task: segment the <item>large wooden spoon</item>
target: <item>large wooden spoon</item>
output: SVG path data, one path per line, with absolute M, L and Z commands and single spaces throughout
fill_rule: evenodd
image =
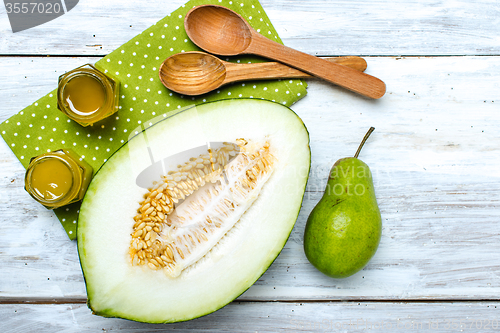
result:
M 225 7 L 213 5 L 203 5 L 192 8 L 187 14 L 184 21 L 185 29 L 191 40 L 198 46 L 208 52 L 221 55 L 255 54 L 282 62 L 330 82 L 365 96 L 376 99 L 382 97 L 385 93 L 385 84 L 377 78 L 350 68 L 318 58 L 282 45 L 267 38 L 260 34 L 247 23 L 244 18 L 235 12 Z
M 166 59 L 159 68 L 159 77 L 164 86 L 171 90 L 181 94 L 190 95 L 197 95 L 206 93 L 216 89 L 221 86 L 232 82 L 257 79 L 296 78 L 311 78 L 312 76 L 299 70 L 277 62 L 270 62 L 246 64 L 242 64 L 227 62 L 207 53 L 194 51 L 175 54 Z M 366 68 L 366 62 L 363 58 L 351 56 L 352 57 L 342 57 L 328 58 L 328 60 L 342 65 L 351 67 L 359 71 L 364 71 Z

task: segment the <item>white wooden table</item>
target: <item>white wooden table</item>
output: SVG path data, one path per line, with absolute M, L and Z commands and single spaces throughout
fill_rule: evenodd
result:
M 303 118 L 311 137 L 312 161 L 311 175 L 300 215 L 286 247 L 264 276 L 236 301 L 211 315 L 188 322 L 168 325 L 151 325 L 94 316 L 86 306 L 85 287 L 77 256 L 76 242 L 69 241 L 55 216 L 32 200 L 23 189 L 24 170 L 4 141 L 0 142 L 0 332 L 142 332 L 174 330 L 227 331 L 297 331 L 388 332 L 396 331 L 443 332 L 498 331 L 500 316 L 500 57 L 500 3 L 496 0 L 482 0 L 324 1 L 261 0 L 262 4 L 286 45 L 317 56 L 344 55 L 363 55 L 368 63 L 367 72 L 385 80 L 388 92 L 381 100 L 371 101 L 315 80 L 309 80 L 308 95 L 291 107 Z M 59 74 L 87 62 L 95 62 L 182 4 L 184 0 L 117 1 L 83 0 L 68 14 L 36 28 L 12 34 L 4 7 L 0 6 L 0 122 L 54 89 Z M 320 198 L 330 166 L 339 158 L 352 155 L 369 125 L 377 128 L 360 156 L 371 167 L 383 220 L 383 234 L 378 252 L 364 270 L 345 280 L 330 279 L 317 271 L 307 262 L 302 248 L 303 232 L 308 214 Z

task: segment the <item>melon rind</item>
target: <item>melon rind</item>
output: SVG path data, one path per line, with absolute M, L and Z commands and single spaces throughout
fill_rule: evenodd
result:
M 161 152 L 168 156 L 199 145 L 201 140 L 234 142 L 238 137 L 260 142 L 267 140 L 270 144 L 270 150 L 277 159 L 276 168 L 257 199 L 237 223 L 205 257 L 187 269 L 177 278 L 169 278 L 160 271 L 154 271 L 144 266 L 131 266 L 128 253 L 134 217 L 145 190 L 136 185 L 137 163 L 131 163 L 131 157 L 147 156 L 147 143 L 139 136 L 133 138 L 113 155 L 94 177 L 81 206 L 77 232 L 79 257 L 85 280 L 89 306 L 95 314 L 108 317 L 119 317 L 142 322 L 161 323 L 184 321 L 199 317 L 220 309 L 243 293 L 267 270 L 284 246 L 292 230 L 300 210 L 310 168 L 309 134 L 301 119 L 290 109 L 277 103 L 261 100 L 234 99 L 204 104 L 181 111 L 146 130 L 148 141 L 152 151 Z

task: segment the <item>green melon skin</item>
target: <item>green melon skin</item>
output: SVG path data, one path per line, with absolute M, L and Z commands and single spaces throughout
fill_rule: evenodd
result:
M 300 210 L 310 168 L 309 135 L 301 119 L 290 109 L 280 104 L 262 100 L 244 99 L 235 99 L 209 103 L 183 110 L 173 116 L 167 117 L 134 137 L 111 157 L 98 172 L 91 183 L 81 206 L 77 232 L 79 257 L 86 284 L 89 308 L 96 314 L 107 317 L 118 317 L 147 323 L 166 323 L 190 320 L 214 312 L 234 300 L 252 285 L 269 267 L 283 248 L 292 230 Z M 235 225 L 206 256 L 185 270 L 176 278 L 170 278 L 160 271 L 154 271 L 144 266 L 132 266 L 128 255 L 134 216 L 146 190 L 139 187 L 135 182 L 137 175 L 151 164 L 150 155 L 162 158 L 211 142 L 235 141 L 238 137 L 260 142 L 269 141 L 271 153 L 277 158 L 275 170 L 255 201 Z

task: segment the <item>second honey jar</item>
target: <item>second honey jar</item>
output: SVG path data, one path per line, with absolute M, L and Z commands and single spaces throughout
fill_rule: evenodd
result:
M 91 180 L 93 172 L 93 168 L 88 164 L 77 156 L 72 150 L 61 149 L 56 151 L 46 153 L 32 158 L 26 172 L 25 179 L 25 190 L 37 201 L 49 209 L 57 208 L 82 200 L 85 193 Z

